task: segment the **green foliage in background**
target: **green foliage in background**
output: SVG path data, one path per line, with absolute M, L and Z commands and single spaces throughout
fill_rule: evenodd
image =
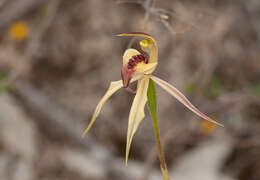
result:
M 197 92 L 197 88 L 195 84 L 188 82 L 187 84 L 186 82 L 185 89 L 187 92 L 188 93 L 191 95 L 195 94 Z
M 216 76 L 212 76 L 211 80 L 210 81 L 209 88 L 207 92 L 208 96 L 212 98 L 215 98 L 224 93 L 227 89 L 224 84 L 222 80 L 218 77 Z
M 251 86 L 251 88 L 250 88 L 253 95 L 260 96 L 260 82 L 255 82 L 257 83 L 253 83 Z
M 9 87 L 5 82 L 5 79 L 6 81 L 8 77 L 8 73 L 0 72 L 0 93 L 8 91 Z

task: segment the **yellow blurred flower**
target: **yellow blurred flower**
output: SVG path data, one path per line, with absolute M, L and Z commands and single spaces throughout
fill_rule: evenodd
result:
M 22 21 L 18 21 L 20 22 L 16 22 L 9 27 L 8 32 L 11 38 L 18 41 L 24 40 L 28 36 L 29 32 L 29 26 L 26 22 Z
M 216 124 L 215 124 L 212 122 L 205 120 L 204 119 L 200 125 L 200 130 L 203 134 L 208 135 L 212 134 L 215 130 L 216 128 Z

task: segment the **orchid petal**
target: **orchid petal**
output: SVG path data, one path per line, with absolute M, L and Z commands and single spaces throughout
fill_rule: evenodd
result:
M 141 54 L 140 52 L 135 49 L 129 48 L 131 49 L 127 49 L 124 54 L 123 57 L 123 64 L 127 64 L 129 62 L 129 58 L 130 59 L 134 56 Z
M 181 92 L 171 85 L 165 81 L 162 80 L 154 76 L 153 76 L 150 78 L 165 90 L 173 96 L 179 101 L 183 104 L 193 112 L 199 116 L 200 117 L 204 119 L 220 126 L 224 127 L 223 125 L 213 120 L 201 112 L 193 105 L 191 103 Z
M 143 73 L 148 74 L 152 73 L 155 69 L 157 65 L 157 62 L 152 63 L 144 64 L 146 63 L 140 63 L 136 66 L 135 70 L 139 73 Z M 131 59 L 134 56 L 141 54 L 140 52 L 135 49 L 131 49 L 131 48 L 126 50 L 123 56 L 123 63 L 124 65 L 128 63 L 130 58 Z
M 119 36 L 132 36 L 143 37 L 147 39 L 146 41 L 144 40 L 140 42 L 141 47 L 144 49 L 148 48 L 150 51 L 150 58 L 149 63 L 156 63 L 158 59 L 158 49 L 157 44 L 153 37 L 148 34 L 140 32 L 132 32 L 130 33 L 125 33 L 117 35 Z
M 144 112 L 144 108 L 147 101 L 147 91 L 149 82 L 149 78 L 145 78 L 147 77 L 140 79 L 138 82 L 137 88 L 137 92 L 135 97 L 130 111 L 128 125 L 127 136 L 126 155 L 126 165 L 128 161 L 128 159 L 129 153 L 132 140 L 135 133 L 140 123 L 143 119 L 145 115 Z
M 102 108 L 106 101 L 118 90 L 123 87 L 123 85 L 122 80 L 118 80 L 120 81 L 115 81 L 111 82 L 109 88 L 98 104 L 93 115 L 91 120 L 88 126 L 84 132 L 83 132 L 82 136 L 83 138 L 90 129 L 94 123 Z
M 101 110 L 106 101 L 118 90 L 123 87 L 123 83 L 122 80 L 118 80 L 120 81 L 112 81 L 110 84 L 109 88 L 98 104 L 93 115 L 91 120 L 88 126 L 85 130 L 82 135 L 83 138 L 91 128 L 93 125 Z M 140 74 L 139 76 L 135 76 L 131 81 L 130 83 L 135 82 L 135 81 L 140 79 L 142 77 Z
M 157 65 L 157 63 L 151 63 L 147 64 L 143 63 L 142 64 L 138 64 L 136 67 L 136 69 L 135 69 L 137 73 L 146 74 L 151 74 L 155 69 Z
M 152 63 L 146 64 L 142 63 L 144 64 L 138 64 L 136 67 L 136 71 L 138 72 L 142 72 L 144 74 L 151 74 L 155 69 L 157 65 L 157 63 Z

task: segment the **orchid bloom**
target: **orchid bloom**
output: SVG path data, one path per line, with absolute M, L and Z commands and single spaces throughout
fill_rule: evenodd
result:
M 131 143 L 134 135 L 139 125 L 145 116 L 144 111 L 145 106 L 147 102 L 147 93 L 149 81 L 151 79 L 179 101 L 183 104 L 189 109 L 200 117 L 206 120 L 222 126 L 221 124 L 213 120 L 201 112 L 178 90 L 173 86 L 161 79 L 152 75 L 152 73 L 155 69 L 157 65 L 158 57 L 158 50 L 156 42 L 153 37 L 149 35 L 144 33 L 135 32 L 133 33 L 128 33 L 117 35 L 120 36 L 133 36 L 142 37 L 145 39 L 140 41 L 140 45 L 142 50 L 148 52 L 149 56 L 145 55 L 141 53 L 135 49 L 127 49 L 123 56 L 122 76 L 122 80 L 116 81 L 111 82 L 109 88 L 98 104 L 92 117 L 91 121 L 86 129 L 82 135 L 83 137 L 88 132 L 94 123 L 102 108 L 105 102 L 118 90 L 123 87 L 130 91 L 135 92 L 128 87 L 129 83 L 136 81 L 138 81 L 136 93 L 129 115 L 127 135 L 126 154 L 126 164 L 127 162 Z

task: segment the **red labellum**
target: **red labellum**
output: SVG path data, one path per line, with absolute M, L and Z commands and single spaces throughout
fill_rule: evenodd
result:
M 138 54 L 140 55 L 135 55 L 133 56 L 129 59 L 127 64 L 123 65 L 121 72 L 123 83 L 123 87 L 126 88 L 127 88 L 131 79 L 132 78 L 135 71 L 135 68 L 137 64 L 142 62 L 146 64 L 148 64 L 148 57 L 144 56 L 146 55 Z
M 131 65 L 128 64 L 128 66 L 123 66 L 122 71 L 121 69 L 121 74 L 123 82 L 123 87 L 126 88 L 127 88 L 131 79 L 133 75 L 134 71 Z

